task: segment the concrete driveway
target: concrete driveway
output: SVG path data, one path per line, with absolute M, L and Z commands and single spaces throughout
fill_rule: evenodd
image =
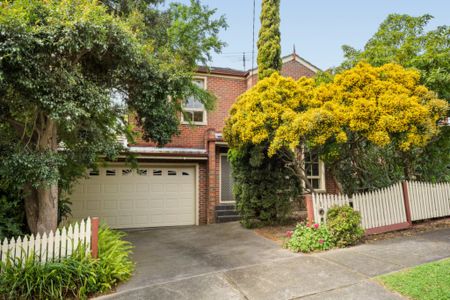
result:
M 135 246 L 134 259 L 137 264 L 135 274 L 130 281 L 118 287 L 117 292 L 100 298 L 107 299 L 294 299 L 298 298 L 313 299 L 401 299 L 401 297 L 387 291 L 375 282 L 372 277 L 422 263 L 450 256 L 450 229 L 423 234 L 419 236 L 395 239 L 312 255 L 295 254 L 283 249 L 271 241 L 256 235 L 253 231 L 244 229 L 237 223 L 228 223 L 207 226 L 191 227 L 163 228 L 130 232 L 128 238 Z

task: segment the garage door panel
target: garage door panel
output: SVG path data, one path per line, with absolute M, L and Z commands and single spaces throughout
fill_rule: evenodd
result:
M 117 184 L 104 184 L 103 187 L 103 192 L 106 193 L 117 193 L 119 190 Z
M 106 210 L 111 209 L 117 209 L 118 207 L 118 200 L 107 200 L 103 201 L 103 203 L 102 208 Z
M 134 220 L 134 224 L 140 226 L 146 226 L 144 225 L 148 224 L 149 216 L 147 215 L 137 215 L 139 216 L 135 216 Z
M 101 202 L 98 200 L 90 200 L 92 201 L 87 201 L 86 205 L 86 209 L 89 210 L 99 210 L 101 207 Z
M 89 216 L 99 216 L 112 227 L 117 228 L 147 227 L 185 225 L 195 225 L 196 204 L 195 199 L 195 167 L 150 167 L 130 171 L 128 167 L 100 168 L 98 174 L 82 180 L 76 185 L 71 196 L 73 218 L 77 219 Z
M 91 194 L 93 193 L 97 193 L 97 194 L 102 192 L 102 186 L 100 185 L 88 184 L 86 188 L 86 192 Z
M 124 210 L 133 210 L 134 206 L 134 202 L 133 200 L 129 201 L 131 200 L 122 199 L 119 203 L 119 209 Z
M 135 190 L 135 185 L 133 184 L 120 184 L 120 192 L 123 193 L 133 193 Z
M 136 191 L 139 192 L 148 192 L 149 190 L 149 184 L 145 183 L 138 183 L 140 184 L 136 184 Z
M 155 183 L 151 184 L 151 189 L 150 187 L 151 192 L 157 193 L 162 192 L 164 192 L 165 188 L 164 189 L 164 184 L 162 183 Z

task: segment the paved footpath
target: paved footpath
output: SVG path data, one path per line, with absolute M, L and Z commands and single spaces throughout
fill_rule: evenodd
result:
M 378 275 L 388 273 L 424 263 L 450 257 L 450 229 L 443 229 L 408 237 L 397 238 L 369 243 L 350 248 L 334 250 L 310 255 L 286 253 L 261 262 L 256 261 L 250 265 L 232 266 L 190 276 L 176 277 L 165 282 L 155 282 L 121 289 L 116 293 L 98 299 L 250 299 L 360 299 L 368 300 L 373 299 L 402 299 L 402 297 L 386 290 L 372 278 Z M 259 256 L 256 251 L 254 255 Z

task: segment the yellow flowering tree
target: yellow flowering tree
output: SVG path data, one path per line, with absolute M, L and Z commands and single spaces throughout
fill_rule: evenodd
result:
M 418 148 L 424 147 L 438 132 L 437 121 L 445 115 L 448 109 L 447 101 L 438 99 L 435 94 L 419 83 L 420 75 L 417 71 L 405 69 L 398 64 L 387 64 L 380 67 L 374 67 L 367 63 L 361 62 L 353 68 L 335 76 L 331 82 L 317 85 L 312 79 L 301 78 L 297 81 L 274 74 L 270 77 L 259 82 L 256 86 L 240 97 L 233 107 L 225 131 L 225 137 L 232 146 L 250 142 L 254 144 L 269 143 L 269 155 L 290 149 L 299 176 L 304 179 L 304 172 L 301 172 L 303 147 L 322 150 L 321 155 L 332 159 L 339 145 L 358 144 L 371 144 L 381 148 L 391 147 L 404 161 L 405 178 L 411 178 L 413 174 L 408 159 L 409 155 Z

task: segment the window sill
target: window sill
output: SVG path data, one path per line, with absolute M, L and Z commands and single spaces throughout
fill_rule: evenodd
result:
M 207 122 L 191 122 L 181 121 L 180 124 L 183 125 L 198 126 L 206 126 L 208 125 Z

